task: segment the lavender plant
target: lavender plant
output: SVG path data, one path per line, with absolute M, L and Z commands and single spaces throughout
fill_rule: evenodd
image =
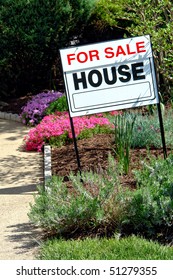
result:
M 29 101 L 27 103 L 22 109 L 21 115 L 20 116 L 24 124 L 33 126 L 39 123 L 46 114 L 45 111 L 48 107 L 50 103 L 58 99 L 58 98 L 63 96 L 64 95 L 60 92 L 54 91 L 46 91 L 48 92 L 43 92 L 36 95 Z
M 147 238 L 153 238 L 165 243 L 173 244 L 172 239 L 173 241 L 173 154 L 170 154 L 166 160 L 160 157 L 156 159 L 151 157 L 149 161 L 142 161 L 142 169 L 134 171 L 135 177 L 137 181 L 137 189 L 133 192 L 131 194 L 127 208 L 126 216 L 123 223 L 123 227 L 127 229 L 129 234 L 129 229 L 132 229 L 133 233 L 144 236 Z

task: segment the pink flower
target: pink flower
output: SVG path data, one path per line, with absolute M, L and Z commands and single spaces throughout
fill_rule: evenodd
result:
M 111 113 L 109 114 L 113 116 L 118 115 L 123 113 L 119 111 L 118 111 L 112 111 L 108 113 Z
M 63 136 L 64 140 L 72 139 L 72 135 L 70 123 L 69 116 L 68 112 L 61 112 L 63 113 L 58 113 L 54 115 L 45 116 L 40 123 L 34 128 L 29 131 L 28 135 L 24 138 L 26 151 L 30 151 L 33 150 L 40 151 L 45 143 L 49 143 L 50 142 L 52 138 L 56 137 L 58 141 L 58 138 Z M 76 137 L 79 136 L 82 131 L 86 129 L 92 129 L 96 126 L 108 126 L 111 128 L 112 126 L 108 119 L 103 117 L 101 116 L 103 115 L 98 116 L 98 113 L 97 116 L 92 116 L 94 115 L 89 116 L 77 117 L 73 118 L 74 125 Z

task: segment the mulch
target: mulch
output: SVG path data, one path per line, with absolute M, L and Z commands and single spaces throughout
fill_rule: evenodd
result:
M 114 150 L 115 146 L 113 134 L 100 134 L 95 136 L 91 138 L 79 140 L 77 142 L 78 149 L 81 168 L 81 171 L 87 171 L 91 170 L 95 172 L 100 172 L 100 170 L 105 170 L 108 166 L 108 157 L 110 153 L 115 159 L 117 161 Z M 73 143 L 60 147 L 62 148 L 52 148 L 52 174 L 65 177 L 65 180 L 68 181 L 68 177 L 71 172 L 75 174 L 79 171 L 77 161 L 76 155 Z M 136 181 L 133 174 L 134 169 L 140 169 L 142 165 L 143 160 L 149 160 L 150 156 L 159 157 L 163 157 L 163 149 L 155 149 L 153 148 L 149 151 L 144 148 L 137 148 L 135 149 L 131 149 L 130 154 L 130 167 L 128 175 L 123 174 L 120 178 L 122 186 L 123 185 L 126 187 L 133 188 L 133 190 L 136 186 Z

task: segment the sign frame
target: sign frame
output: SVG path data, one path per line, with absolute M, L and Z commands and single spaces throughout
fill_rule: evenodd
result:
M 140 36 L 124 39 L 108 41 L 104 42 L 60 49 L 61 58 L 67 99 L 69 108 L 69 112 L 71 117 L 107 112 L 115 110 L 126 109 L 155 104 L 159 104 L 159 100 L 152 48 L 149 34 L 144 36 Z M 108 85 L 105 81 L 105 74 L 107 79 Z M 113 78 L 115 81 L 113 84 Z M 129 82 L 129 77 L 131 78 Z
M 69 115 L 72 133 L 79 172 L 81 173 L 81 167 L 75 132 L 73 121 L 73 117 L 78 116 L 82 116 L 91 114 L 107 112 L 115 110 L 126 109 L 156 104 L 157 105 L 163 149 L 164 158 L 167 159 L 167 153 L 165 139 L 163 122 L 157 83 L 157 79 L 150 37 L 148 34 L 144 36 L 141 36 L 118 40 L 72 47 L 60 49 L 60 54 L 62 65 L 66 94 L 69 110 Z M 135 86 L 137 91 L 139 83 L 144 91 L 143 95 L 137 93 L 132 101 L 127 100 L 128 93 L 124 94 L 126 100 L 114 100 L 112 105 L 104 103 L 99 106 L 96 102 L 92 108 L 91 105 L 91 96 L 83 101 L 81 98 L 74 100 L 74 94 L 82 94 L 82 96 L 91 92 L 86 90 L 88 81 L 90 83 L 89 87 L 99 87 L 103 81 L 103 77 L 98 69 L 101 68 L 104 74 L 106 73 L 105 66 L 114 67 L 112 69 L 112 80 L 108 79 L 108 69 L 107 72 L 107 80 L 109 80 L 110 84 L 116 84 L 118 78 L 120 82 L 127 79 L 128 86 Z M 101 58 L 100 49 L 95 48 L 102 45 L 107 46 L 104 53 L 105 57 L 104 58 L 102 53 L 103 62 Z M 116 53 L 113 52 L 113 48 L 106 44 L 113 44 L 114 42 L 117 48 Z M 77 78 L 77 87 L 75 84 L 75 78 L 79 72 L 82 73 L 83 77 Z M 113 76 L 117 70 L 114 65 L 119 65 L 118 75 L 115 82 L 115 76 Z M 84 86 L 83 91 L 75 93 L 74 90 L 79 91 L 79 84 Z M 104 95 L 106 93 L 105 88 L 98 88 L 98 95 L 103 90 Z M 136 49 L 130 47 L 130 45 L 135 39 Z M 114 87 L 110 87 L 111 89 L 110 99 L 112 99 Z M 88 79 L 86 79 L 86 75 L 83 70 L 88 70 Z M 134 82 L 133 81 L 129 83 L 128 77 L 133 78 Z M 124 85 L 119 85 L 114 88 L 119 88 L 122 86 L 121 91 Z M 76 103 L 80 104 L 79 108 L 75 107 Z M 84 104 L 85 109 L 83 111 L 81 104 Z M 127 57 L 127 61 L 123 59 L 123 55 Z M 107 96 L 103 98 L 103 94 L 101 96 L 105 101 Z M 96 80 L 92 77 L 96 74 Z M 147 75 L 148 76 L 145 83 L 144 81 Z M 143 87 L 142 83 L 145 84 L 146 88 Z M 127 49 L 123 49 L 125 45 Z M 132 66 L 130 70 L 129 64 Z M 127 68 L 130 72 L 126 72 Z M 84 68 L 83 63 L 86 63 Z M 89 106 L 87 103 L 89 99 Z M 98 96 L 97 96 L 96 100 L 98 100 Z

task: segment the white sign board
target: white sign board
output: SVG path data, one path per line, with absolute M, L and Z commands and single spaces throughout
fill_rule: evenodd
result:
M 145 36 L 136 37 L 81 46 L 72 47 L 60 50 L 61 59 L 63 68 L 66 91 L 70 114 L 71 117 L 116 110 L 128 108 L 132 108 L 145 105 L 155 104 L 159 102 L 152 51 L 149 34 Z

